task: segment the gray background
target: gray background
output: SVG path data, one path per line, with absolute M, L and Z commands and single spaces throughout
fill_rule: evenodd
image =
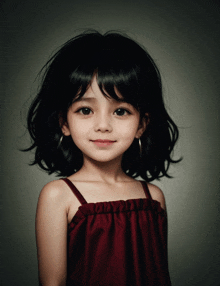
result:
M 3 271 L 4 277 L 2 281 L 4 286 L 37 285 L 37 265 L 34 226 L 36 204 L 40 190 L 47 182 L 54 179 L 36 167 L 29 167 L 28 163 L 33 155 L 19 152 L 18 148 L 27 147 L 29 140 L 25 128 L 25 114 L 36 89 L 35 77 L 54 49 L 70 38 L 86 28 L 95 28 L 102 32 L 112 29 L 120 29 L 147 47 L 161 70 L 164 86 L 164 95 L 168 111 L 180 128 L 180 139 L 176 148 L 176 157 L 183 156 L 184 160 L 169 171 L 175 179 L 164 179 L 155 183 L 163 189 L 167 203 L 169 223 L 169 261 L 171 278 L 174 286 L 216 286 L 220 284 L 219 261 L 220 250 L 219 237 L 219 214 L 220 210 L 219 193 L 219 138 L 219 96 L 220 86 L 219 82 L 220 62 L 219 47 L 220 17 L 220 5 L 218 1 L 188 1 L 169 0 L 139 1 L 103 1 L 99 0 L 63 1 L 10 0 L 2 1 L 1 20 L 3 51 L 1 55 L 2 104 L 1 117 L 2 127 L 1 132 L 2 164 L 1 177 L 3 200 L 3 226 L 2 235 L 4 254 L 2 261 L 4 266 Z

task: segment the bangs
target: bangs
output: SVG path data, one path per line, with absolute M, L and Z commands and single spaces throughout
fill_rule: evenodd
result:
M 98 77 L 97 78 L 97 82 L 101 91 L 103 94 L 103 96 L 110 97 L 118 101 L 123 101 L 127 102 L 131 104 L 137 109 L 139 109 L 141 96 L 139 86 L 140 86 L 138 77 L 139 71 L 138 64 L 131 60 L 128 54 L 126 54 L 125 50 L 122 48 L 116 51 L 115 49 L 105 49 L 97 48 L 96 50 L 92 49 L 86 56 L 84 56 L 83 64 L 78 65 L 76 69 L 71 73 L 69 78 L 71 83 L 78 88 L 77 93 L 77 99 L 83 96 L 89 87 L 94 76 Z
M 103 96 L 110 97 L 118 101 L 123 101 L 127 102 L 131 104 L 138 109 L 139 103 L 138 105 L 139 100 L 138 85 L 136 78 L 136 74 L 135 74 L 134 70 L 129 71 L 126 73 L 121 70 L 118 72 L 112 69 L 107 70 L 100 67 L 88 69 L 86 73 L 83 66 L 81 70 L 80 67 L 71 74 L 71 82 L 78 87 L 77 98 L 81 98 L 85 93 L 90 86 L 92 80 L 96 75 L 98 85 L 103 95 Z

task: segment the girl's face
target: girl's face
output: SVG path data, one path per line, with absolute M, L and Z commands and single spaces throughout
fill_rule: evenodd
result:
M 94 77 L 89 88 L 81 98 L 72 104 L 67 113 L 67 122 L 62 127 L 62 131 L 65 136 L 71 135 L 72 138 L 77 147 L 82 151 L 84 158 L 86 157 L 99 162 L 107 162 L 117 158 L 121 159 L 123 154 L 130 146 L 135 138 L 140 138 L 146 127 L 146 123 L 144 120 L 140 124 L 140 116 L 138 111 L 131 105 L 125 102 L 120 102 L 110 97 L 105 97 L 100 90 L 95 77 Z M 117 93 L 119 97 L 121 96 Z

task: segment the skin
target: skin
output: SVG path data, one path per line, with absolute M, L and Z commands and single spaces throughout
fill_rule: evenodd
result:
M 82 168 L 76 173 L 69 177 L 69 178 L 79 190 L 88 203 L 145 198 L 145 194 L 140 182 L 129 177 L 122 171 L 121 166 L 122 155 L 129 147 L 135 138 L 140 138 L 147 127 L 146 119 L 140 122 L 140 117 L 138 112 L 132 105 L 103 96 L 94 77 L 90 86 L 82 98 L 82 100 L 75 101 L 69 109 L 67 115 L 67 122 L 62 123 L 62 131 L 65 136 L 71 136 L 75 143 L 82 152 L 84 160 Z M 80 204 L 68 186 L 61 180 L 57 180 L 47 184 L 42 190 L 40 194 L 37 208 L 36 221 L 36 234 L 38 254 L 39 272 L 40 281 L 45 286 L 61 286 L 66 285 L 67 254 L 67 229 Z M 149 190 L 153 199 L 159 201 L 162 208 L 166 209 L 164 196 L 161 190 L 152 184 L 148 184 Z M 94 141 L 98 139 L 107 139 L 112 141 L 112 143 L 101 145 Z

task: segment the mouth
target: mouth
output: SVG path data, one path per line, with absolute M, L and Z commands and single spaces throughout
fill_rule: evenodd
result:
M 98 146 L 103 147 L 111 145 L 116 142 L 115 140 L 111 140 L 105 139 L 106 140 L 99 139 L 95 140 L 90 140 Z

